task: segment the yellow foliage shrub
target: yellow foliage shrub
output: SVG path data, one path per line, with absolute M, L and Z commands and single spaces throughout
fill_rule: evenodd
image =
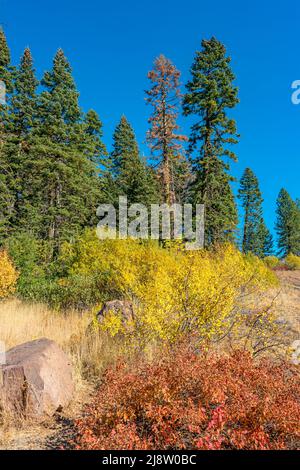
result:
M 264 261 L 269 268 L 272 269 L 277 268 L 275 267 L 279 266 L 280 262 L 279 258 L 278 258 L 275 256 L 268 256 L 264 258 Z
M 228 326 L 229 319 L 241 293 L 262 290 L 277 282 L 275 276 L 262 261 L 252 255 L 243 256 L 233 245 L 224 245 L 212 251 L 201 250 L 197 251 L 185 251 L 177 247 L 166 249 L 162 248 L 155 242 L 143 242 L 131 239 L 123 240 L 99 240 L 93 232 L 87 232 L 77 243 L 65 245 L 62 257 L 63 262 L 70 266 L 69 270 L 70 276 L 97 276 L 97 288 L 106 293 L 108 289 L 110 297 L 134 300 L 137 314 L 135 333 L 141 343 L 156 339 L 173 341 L 188 333 L 197 332 L 198 337 L 207 340 L 222 333 Z M 116 318 L 108 318 L 104 325 L 105 329 L 115 334 L 119 327 L 120 320 Z
M 0 299 L 4 298 L 13 293 L 15 289 L 16 282 L 18 278 L 18 274 L 11 261 L 6 251 L 0 249 Z
M 182 335 L 195 332 L 202 340 L 209 340 L 221 334 L 227 329 L 232 318 L 232 312 L 236 308 L 240 294 L 244 291 L 249 292 L 264 289 L 277 282 L 273 275 L 258 258 L 243 255 L 231 245 L 225 245 L 212 252 L 208 251 L 198 251 L 182 253 L 175 257 L 171 255 L 169 263 L 160 264 L 154 276 L 148 284 L 141 286 L 140 298 L 142 303 L 140 315 L 148 338 L 154 335 L 172 342 Z
M 285 260 L 285 263 L 289 269 L 296 270 L 300 269 L 300 256 L 295 255 L 291 253 L 289 254 L 288 254 Z
M 125 330 L 122 322 L 122 318 L 120 313 L 110 310 L 112 311 L 107 312 L 102 321 L 101 326 L 102 331 L 108 331 L 112 337 L 116 336 L 119 333 L 125 333 Z M 97 322 L 96 325 L 94 326 L 97 326 Z

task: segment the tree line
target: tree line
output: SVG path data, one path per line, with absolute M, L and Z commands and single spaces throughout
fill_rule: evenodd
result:
M 231 116 L 231 110 L 240 102 L 230 59 L 223 44 L 213 37 L 201 42 L 201 49 L 196 52 L 190 71 L 190 78 L 185 87 L 185 94 L 181 92 L 180 73 L 172 62 L 162 55 L 155 60 L 153 68 L 148 74 L 149 88 L 146 92 L 146 102 L 152 108 L 146 138 L 152 154 L 148 161 L 141 156 L 133 128 L 123 114 L 115 129 L 111 153 L 104 146 L 102 122 L 93 108 L 85 113 L 79 107 L 78 94 L 70 65 L 61 48 L 55 55 L 51 69 L 45 72 L 41 80 L 37 80 L 30 48 L 26 48 L 17 67 L 11 64 L 10 53 L 4 32 L 0 29 L 0 79 L 6 84 L 6 104 L 0 104 L 0 242 L 2 246 L 21 236 L 27 236 L 41 243 L 49 261 L 55 259 L 63 242 L 76 238 L 84 228 L 96 226 L 96 208 L 101 203 L 117 203 L 119 195 L 126 195 L 129 203 L 142 203 L 149 207 L 152 203 L 162 202 L 170 205 L 177 202 L 201 203 L 205 205 L 205 246 L 228 241 L 239 243 L 244 253 L 251 252 L 261 257 L 274 253 L 273 238 L 264 221 L 262 206 L 263 200 L 257 177 L 248 167 L 241 178 L 238 196 L 243 209 L 243 226 L 240 238 L 238 234 L 238 210 L 232 187 L 231 162 L 237 162 L 237 157 L 233 150 L 239 139 L 235 120 Z M 300 203 L 292 199 L 286 190 L 281 189 L 277 202 L 277 229 L 279 254 L 300 253 Z M 178 122 L 179 112 L 192 118 L 190 136 L 182 135 Z

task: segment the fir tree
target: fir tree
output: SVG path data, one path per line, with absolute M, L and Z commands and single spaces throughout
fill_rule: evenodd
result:
M 100 187 L 98 177 L 97 158 L 104 149 L 100 141 L 101 129 L 101 124 L 96 114 L 91 112 L 83 118 L 78 102 L 78 95 L 72 75 L 70 66 L 62 50 L 59 50 L 54 58 L 52 70 L 45 73 L 41 83 L 45 87 L 39 98 L 38 109 L 38 123 L 34 131 L 30 147 L 30 158 L 26 159 L 27 183 L 27 192 L 24 196 L 26 200 L 27 212 L 27 225 L 36 232 L 37 236 L 50 241 L 55 255 L 64 240 L 71 238 L 95 219 L 96 208 L 100 199 Z
M 9 120 L 10 113 L 9 98 L 13 88 L 12 82 L 13 78 L 13 68 L 10 63 L 10 51 L 8 47 L 4 32 L 0 27 L 0 84 L 1 88 L 0 115 L 0 194 L 0 245 L 9 234 L 10 230 L 10 219 L 13 213 L 14 201 L 14 195 L 10 187 L 10 182 L 13 178 L 13 173 L 8 156 L 8 150 L 11 146 L 10 142 L 11 138 L 11 128 Z
M 11 93 L 13 89 L 13 83 L 12 85 L 13 75 L 13 68 L 11 65 L 10 51 L 7 42 L 6 37 L 2 28 L 0 26 L 0 80 L 4 82 L 6 89 L 7 93 Z
M 257 244 L 258 248 L 256 253 L 255 254 L 260 257 L 270 256 L 274 254 L 274 240 L 272 235 L 262 218 L 258 226 L 257 233 L 257 238 L 258 242 Z
M 10 119 L 10 101 L 11 95 L 13 91 L 13 81 L 15 72 L 15 68 L 11 64 L 10 50 L 8 46 L 6 38 L 4 32 L 0 26 L 0 72 L 1 90 L 0 113 L 0 139 L 2 143 L 7 137 L 9 137 L 12 130 Z
M 237 88 L 233 85 L 234 75 L 230 67 L 230 58 L 226 56 L 225 46 L 213 37 L 209 40 L 202 40 L 202 50 L 197 52 L 191 70 L 192 79 L 186 85 L 187 92 L 184 97 L 183 108 L 185 116 L 195 115 L 198 119 L 191 129 L 190 142 L 189 148 L 191 153 L 197 150 L 197 155 L 193 159 L 193 167 L 194 179 L 190 189 L 191 198 L 194 203 L 201 203 L 205 205 L 205 241 L 206 245 L 233 239 L 237 223 L 237 210 L 230 184 L 233 179 L 229 174 L 229 164 L 225 162 L 223 157 L 228 157 L 236 162 L 236 155 L 230 150 L 229 145 L 237 143 L 236 122 L 227 116 L 227 110 L 233 108 L 238 103 Z
M 33 67 L 33 62 L 30 49 L 26 48 L 21 59 L 20 66 L 16 73 L 14 84 L 14 94 L 11 101 L 12 111 L 12 117 L 14 133 L 21 137 L 27 136 L 32 130 L 36 116 L 36 111 L 37 101 L 36 92 L 38 84 L 38 81 L 35 76 L 35 71 Z
M 150 128 L 147 134 L 147 140 L 150 145 L 151 150 L 158 160 L 158 173 L 160 178 L 162 195 L 163 201 L 170 205 L 179 200 L 178 194 L 182 188 L 182 178 L 187 178 L 188 168 L 183 153 L 182 142 L 187 140 L 186 136 L 178 134 L 179 125 L 177 124 L 178 108 L 181 97 L 179 86 L 180 73 L 168 58 L 161 55 L 154 61 L 154 68 L 148 73 L 148 77 L 151 82 L 152 86 L 146 93 L 147 97 L 146 100 L 148 104 L 152 105 L 153 111 L 149 119 Z
M 102 165 L 106 166 L 107 156 L 108 156 L 106 148 L 102 140 L 103 135 L 102 124 L 97 113 L 93 110 L 89 110 L 84 117 L 83 122 L 82 128 L 84 133 L 84 137 L 82 140 L 85 146 L 84 151 L 91 161 L 93 161 L 98 166 Z M 99 169 L 99 175 L 101 172 L 99 167 Z
M 94 226 L 96 225 L 98 221 L 95 209 L 101 203 L 106 202 L 106 191 L 111 189 L 108 184 L 109 172 L 111 165 L 111 160 L 106 148 L 102 140 L 103 135 L 102 124 L 97 113 L 93 110 L 89 110 L 83 118 L 82 124 L 80 124 L 81 132 L 77 132 L 80 139 L 77 146 L 81 154 L 82 152 L 91 163 L 91 172 L 90 176 L 94 186 L 89 192 L 90 196 L 89 206 L 91 207 L 89 225 Z
M 240 186 L 238 194 L 241 201 L 244 212 L 244 223 L 243 227 L 242 250 L 245 253 L 251 252 L 257 254 L 263 252 L 263 244 L 262 235 L 263 229 L 262 212 L 262 204 L 263 200 L 259 186 L 258 179 L 250 168 L 246 168 L 240 182 Z
M 141 203 L 147 206 L 158 201 L 158 190 L 154 175 L 152 171 L 141 158 L 133 129 L 127 120 L 125 116 L 122 116 L 120 121 L 115 130 L 113 137 L 113 150 L 111 154 L 112 166 L 112 174 L 114 179 L 115 185 L 114 191 L 121 195 L 126 195 L 128 199 L 128 204 L 137 203 Z
M 26 216 L 26 200 L 25 195 L 27 191 L 28 179 L 26 170 L 28 155 L 30 151 L 31 141 L 31 135 L 36 117 L 37 98 L 36 93 L 38 82 L 35 76 L 35 71 L 33 67 L 33 62 L 30 50 L 26 48 L 21 58 L 20 65 L 15 71 L 14 78 L 14 91 L 11 98 L 10 107 L 10 115 L 9 119 L 11 128 L 10 138 L 6 146 L 7 157 L 10 163 L 11 173 L 9 180 L 9 187 L 13 194 L 13 209 L 10 222 L 12 227 L 12 231 L 20 229 Z
M 283 188 L 280 192 L 277 201 L 277 219 L 275 228 L 278 236 L 278 246 L 280 255 L 285 256 L 291 253 L 298 255 L 300 254 L 300 210 L 298 204 L 291 197 L 287 191 Z
M 76 129 L 75 124 L 80 122 L 81 114 L 78 102 L 78 93 L 72 75 L 72 70 L 63 52 L 60 48 L 54 57 L 52 70 L 45 73 L 41 83 L 46 90 L 41 93 L 40 100 L 39 113 L 41 120 L 40 132 L 44 135 L 48 135 L 53 142 L 67 144 L 72 143 L 73 139 L 76 139 Z
M 246 168 L 240 182 L 240 186 L 238 194 L 239 198 L 241 201 L 244 212 L 243 237 L 242 240 L 242 251 L 246 253 L 250 252 L 260 257 L 268 256 L 273 253 L 273 238 L 264 221 L 263 216 L 263 211 L 262 206 L 263 200 L 257 177 L 250 168 Z

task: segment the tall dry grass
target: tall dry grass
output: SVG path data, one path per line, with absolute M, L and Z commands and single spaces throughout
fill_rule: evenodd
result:
M 69 311 L 63 313 L 53 310 L 42 304 L 29 303 L 14 299 L 0 302 L 0 341 L 4 342 L 6 350 L 25 342 L 44 337 L 51 339 L 58 343 L 69 356 L 73 365 L 75 388 L 75 393 L 72 402 L 64 414 L 72 419 L 81 413 L 82 404 L 90 400 L 95 386 L 101 378 L 103 370 L 121 354 L 122 346 L 120 342 L 111 339 L 99 331 L 88 328 L 93 316 L 87 312 Z M 0 449 L 21 448 L 38 448 L 49 433 L 49 427 L 56 427 L 50 418 L 49 424 L 46 423 L 42 426 L 24 421 L 22 415 L 11 417 L 4 404 L 0 399 Z
M 71 358 L 74 369 L 76 381 L 79 388 L 83 381 L 96 382 L 100 379 L 101 373 L 105 367 L 114 360 L 121 350 L 121 346 L 117 341 L 113 341 L 106 335 L 98 331 L 87 331 L 88 326 L 92 320 L 92 315 L 87 312 L 81 313 L 77 311 L 68 311 L 63 313 L 53 310 L 42 304 L 28 303 L 15 299 L 0 302 L 0 341 L 3 341 L 7 350 L 19 344 L 32 340 L 44 337 L 51 339 L 58 343 Z
M 47 337 L 57 342 L 64 348 L 68 349 L 68 344 L 73 335 L 77 335 L 84 330 L 89 322 L 89 316 L 70 311 L 63 315 L 50 309 L 46 306 L 42 304 L 30 303 L 26 303 L 16 299 L 0 302 L 0 337 L 8 349 L 21 343 L 43 337 Z

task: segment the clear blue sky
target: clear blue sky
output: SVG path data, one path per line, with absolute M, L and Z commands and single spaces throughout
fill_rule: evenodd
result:
M 232 166 L 233 173 L 238 179 L 246 166 L 250 166 L 259 177 L 265 201 L 264 206 L 266 220 L 271 229 L 274 223 L 275 200 L 281 187 L 285 187 L 294 198 L 300 197 L 299 183 L 300 175 L 299 141 L 300 127 L 300 105 L 296 106 L 291 103 L 291 83 L 300 78 L 300 30 L 299 25 L 300 7 L 298 2 L 252 1 L 247 3 L 240 0 L 215 1 L 187 0 L 116 1 L 88 0 L 82 2 L 71 0 L 55 0 L 45 3 L 35 0 L 0 0 L 0 21 L 6 33 L 15 64 L 26 46 L 31 47 L 39 79 L 44 70 L 51 68 L 51 60 L 58 47 L 63 48 L 72 65 L 77 86 L 80 92 L 80 102 L 83 109 L 94 108 L 99 114 L 104 126 L 104 140 L 110 150 L 112 132 L 123 112 L 134 127 L 141 149 L 145 155 L 149 153 L 144 143 L 149 110 L 144 101 L 144 91 L 147 86 L 147 74 L 155 57 L 162 53 L 169 57 L 182 72 L 182 83 L 186 82 L 195 51 L 200 47 L 201 39 L 214 35 L 225 44 L 232 59 L 232 65 L 240 92 L 240 103 L 234 112 L 241 138 L 240 143 L 234 148 L 240 161 Z M 189 126 L 186 118 L 180 118 L 183 129 L 188 134 Z

